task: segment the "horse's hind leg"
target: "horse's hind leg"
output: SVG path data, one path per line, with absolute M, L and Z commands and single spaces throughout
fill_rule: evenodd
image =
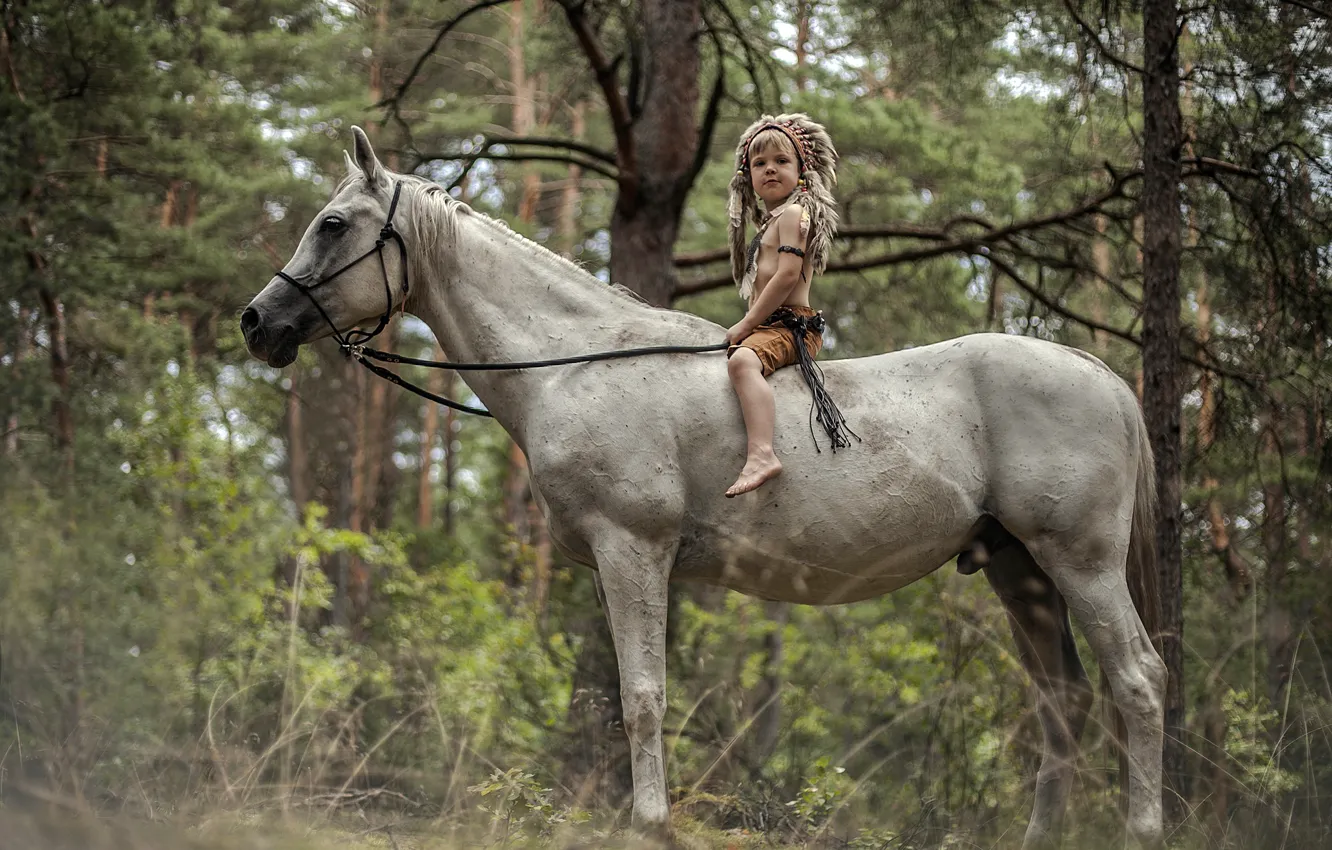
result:
M 996 550 L 984 573 L 1005 606 L 1022 661 L 1032 679 L 1043 738 L 1042 758 L 1036 780 L 1035 803 L 1023 845 L 1024 850 L 1055 846 L 1059 842 L 1064 814 L 1074 778 L 1079 740 L 1094 696 L 1077 653 L 1063 597 L 1022 544 L 1012 537 Z
M 1085 635 L 1109 681 L 1115 703 L 1125 721 L 1129 770 L 1129 809 L 1127 830 L 1130 842 L 1148 848 L 1162 847 L 1161 759 L 1166 668 L 1153 647 L 1130 595 L 1125 568 L 1126 533 L 1121 540 L 1107 529 L 1083 527 L 1083 536 L 1073 542 L 1056 535 L 1025 541 L 1033 556 L 1054 582 Z

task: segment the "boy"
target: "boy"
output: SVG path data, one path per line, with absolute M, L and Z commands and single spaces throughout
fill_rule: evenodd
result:
M 747 433 L 747 460 L 736 482 L 725 492 L 728 498 L 753 490 L 783 471 L 772 447 L 775 416 L 774 395 L 765 378 L 780 368 L 800 362 L 808 381 L 813 373 L 812 361 L 822 347 L 822 317 L 809 307 L 811 277 L 825 268 L 828 250 L 838 219 L 832 195 L 837 154 L 825 129 L 802 113 L 762 117 L 745 131 L 736 152 L 737 170 L 731 182 L 728 209 L 732 271 L 742 297 L 750 303 L 744 318 L 728 330 L 728 372 L 740 402 Z M 758 232 L 746 248 L 745 217 L 752 217 Z M 817 401 L 823 388 L 811 386 Z

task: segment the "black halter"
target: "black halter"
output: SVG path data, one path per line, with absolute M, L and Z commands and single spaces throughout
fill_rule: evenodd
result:
M 389 322 L 393 309 L 393 303 L 387 271 L 382 251 L 390 238 L 397 243 L 401 262 L 402 286 L 404 302 L 410 290 L 406 247 L 402 237 L 394 228 L 393 221 L 401 190 L 402 182 L 395 182 L 393 194 L 386 220 L 372 248 L 331 274 L 312 284 L 305 285 L 284 271 L 278 270 L 276 275 L 306 295 L 314 305 L 331 329 L 334 337 L 344 352 L 350 354 L 354 352 L 354 347 L 363 345 L 381 333 Z M 314 289 L 333 280 L 372 255 L 377 255 L 384 281 L 386 300 L 386 309 L 374 330 L 368 332 L 354 328 L 343 334 L 332 321 L 312 293 Z

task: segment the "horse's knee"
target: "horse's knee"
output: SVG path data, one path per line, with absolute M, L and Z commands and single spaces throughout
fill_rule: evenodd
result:
M 666 708 L 665 690 L 663 686 L 645 682 L 622 682 L 621 695 L 625 727 L 634 741 L 642 741 L 659 733 L 661 724 Z
M 1163 718 L 1164 700 L 1168 673 L 1164 664 L 1154 652 L 1145 652 L 1140 654 L 1139 663 L 1120 677 L 1115 700 L 1120 703 L 1121 710 L 1128 716 L 1160 724 Z

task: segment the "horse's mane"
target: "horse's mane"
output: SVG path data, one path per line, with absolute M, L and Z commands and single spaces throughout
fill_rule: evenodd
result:
M 409 196 L 414 208 L 408 235 L 412 244 L 419 247 L 420 261 L 433 264 L 437 269 L 451 262 L 450 251 L 456 235 L 459 215 L 468 216 L 493 228 L 532 256 L 553 264 L 574 277 L 642 307 L 658 309 L 628 288 L 618 284 L 608 285 L 574 261 L 545 247 L 515 231 L 504 221 L 477 211 L 454 197 L 442 186 L 427 178 L 416 175 L 391 172 L 393 179 L 402 181 L 404 196 Z M 360 173 L 352 173 L 343 178 L 336 187 L 335 194 L 360 177 Z

